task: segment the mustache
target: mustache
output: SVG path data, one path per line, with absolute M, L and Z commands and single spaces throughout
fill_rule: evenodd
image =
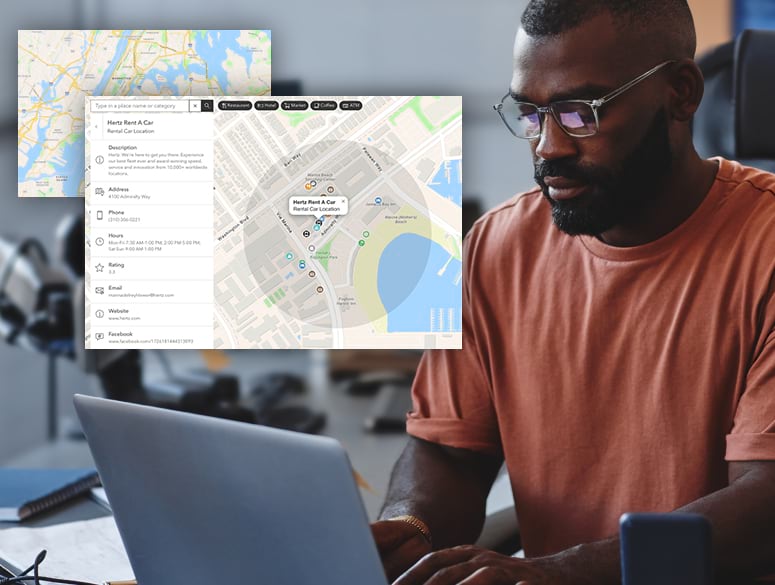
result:
M 572 160 L 566 159 L 559 159 L 550 161 L 544 160 L 534 164 L 534 179 L 539 185 L 544 186 L 544 178 L 548 176 L 560 177 L 587 182 L 593 182 L 598 178 L 595 173 L 585 169 Z

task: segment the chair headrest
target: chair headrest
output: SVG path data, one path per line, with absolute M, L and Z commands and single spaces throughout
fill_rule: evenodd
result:
M 735 44 L 733 86 L 733 96 L 735 127 L 735 149 L 737 158 L 760 158 L 775 159 L 775 31 L 757 30 L 744 30 L 738 37 Z

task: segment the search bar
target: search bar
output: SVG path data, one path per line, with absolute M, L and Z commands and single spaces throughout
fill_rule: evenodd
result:
M 191 100 L 187 99 L 165 99 L 161 100 L 147 99 L 130 100 L 122 99 L 99 99 L 89 98 L 90 112 L 94 113 L 103 112 L 121 112 L 132 113 L 136 112 L 140 113 L 149 112 L 189 112 L 189 104 Z

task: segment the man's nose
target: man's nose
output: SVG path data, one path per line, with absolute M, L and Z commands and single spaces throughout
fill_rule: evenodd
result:
M 570 136 L 564 131 L 551 113 L 547 112 L 544 116 L 542 124 L 542 130 L 534 149 L 535 155 L 544 160 L 553 160 L 563 158 L 570 158 L 575 157 L 578 153 L 578 148 L 577 139 Z

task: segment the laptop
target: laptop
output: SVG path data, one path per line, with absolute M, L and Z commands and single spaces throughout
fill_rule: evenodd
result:
M 347 455 L 339 443 L 331 438 L 307 435 L 221 419 L 91 397 L 76 394 L 74 402 L 136 578 L 140 585 L 251 583 L 278 585 L 388 585 Z

